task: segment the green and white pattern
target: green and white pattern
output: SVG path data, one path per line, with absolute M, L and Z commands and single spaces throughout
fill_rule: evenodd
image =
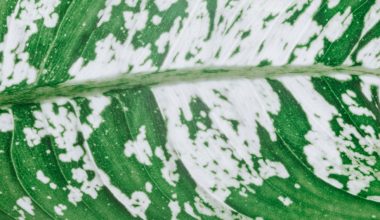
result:
M 286 1 L 276 0 L 2 0 L 0 7 L 0 219 L 380 219 L 380 1 L 308 0 Z

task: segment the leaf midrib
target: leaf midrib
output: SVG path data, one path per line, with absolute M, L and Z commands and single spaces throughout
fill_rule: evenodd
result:
M 0 106 L 4 106 L 13 104 L 32 103 L 40 101 L 47 100 L 57 97 L 69 97 L 80 96 L 117 89 L 127 89 L 145 86 L 149 86 L 170 84 L 186 82 L 206 80 L 218 80 L 240 78 L 268 78 L 303 75 L 310 76 L 318 76 L 334 74 L 373 75 L 380 76 L 380 69 L 369 69 L 361 67 L 354 67 L 344 66 L 330 67 L 321 65 L 299 66 L 293 66 L 287 65 L 287 66 L 243 67 L 204 67 L 170 70 L 159 72 L 144 72 L 132 74 L 121 74 L 120 76 L 111 78 L 104 77 L 96 80 L 91 80 L 80 82 L 70 82 L 55 86 L 45 86 L 22 89 L 15 90 L 0 94 Z

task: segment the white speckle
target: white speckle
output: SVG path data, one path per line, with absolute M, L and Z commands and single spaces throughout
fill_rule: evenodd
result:
M 290 91 L 297 101 L 303 108 L 312 127 L 306 136 L 307 139 L 311 144 L 305 147 L 304 150 L 306 156 L 309 163 L 314 169 L 314 173 L 332 185 L 338 188 L 342 187 L 341 183 L 334 179 L 329 177 L 331 172 L 338 172 L 340 171 L 330 170 L 327 168 L 333 164 L 337 165 L 342 164 L 339 154 L 338 146 L 336 144 L 328 135 L 328 133 L 333 133 L 328 122 L 338 113 L 334 106 L 329 105 L 314 89 L 309 77 L 297 77 L 297 79 L 286 77 L 279 78 L 286 88 Z
M 46 176 L 44 174 L 42 170 L 38 170 L 36 174 L 37 179 L 42 182 L 42 183 L 47 184 L 50 182 L 50 178 L 49 178 Z
M 208 128 L 201 122 L 197 122 L 196 125 L 198 129 L 202 130 L 206 130 Z
M 345 32 L 352 21 L 352 14 L 350 14 L 352 8 L 348 7 L 343 14 L 336 14 L 327 25 L 325 28 L 325 37 L 331 42 L 332 42 L 340 38 L 344 32 Z
M 13 130 L 13 118 L 11 114 L 7 113 L 4 113 L 0 114 L 0 132 L 8 132 Z
M 21 198 L 16 201 L 16 204 L 24 210 L 31 215 L 35 216 L 34 215 L 34 208 L 32 204 L 32 202 L 30 198 L 25 196 Z
M 148 181 L 145 185 L 145 190 L 150 193 L 152 192 L 153 187 L 151 183 L 149 182 Z
M 26 220 L 26 216 L 24 210 L 19 208 L 16 206 L 13 207 L 13 208 L 19 215 L 17 219 L 18 220 Z
M 171 151 L 173 151 L 173 149 L 169 146 L 166 147 L 166 148 L 170 154 L 172 156 L 168 159 L 166 158 L 163 149 L 160 147 L 156 147 L 155 154 L 163 163 L 164 165 L 162 169 L 161 168 L 161 173 L 164 178 L 170 185 L 175 186 L 179 179 L 179 175 L 177 172 L 177 165 L 176 163 L 177 157 L 175 157 L 175 153 Z
M 92 162 L 90 162 L 84 151 L 85 143 L 83 146 L 77 145 L 80 123 L 76 115 L 75 109 L 78 110 L 75 102 L 69 99 L 64 98 L 54 99 L 54 102 L 48 101 L 41 103 L 41 112 L 38 111 L 32 112 L 36 120 L 33 128 L 28 128 L 23 132 L 31 132 L 36 135 L 38 141 L 45 136 L 50 135 L 54 137 L 55 145 L 62 151 L 59 155 L 60 160 L 67 163 L 73 161 L 81 167 L 72 168 L 72 179 L 82 184 L 78 188 L 68 187 L 70 191 L 68 196 L 70 201 L 75 204 L 81 200 L 83 192 L 95 200 L 98 194 L 97 191 L 101 188 L 102 184 L 97 174 L 91 180 L 87 180 L 88 176 L 87 175 L 86 170 L 93 170 Z M 109 99 L 101 96 L 93 96 L 88 97 L 91 113 L 87 118 L 89 122 L 85 122 L 90 129 L 87 135 L 91 134 L 93 128 L 99 127 L 102 121 L 102 117 L 100 115 L 103 110 L 109 103 Z M 38 177 L 47 184 L 50 180 L 45 179 L 42 171 L 37 173 Z M 57 185 L 51 182 L 49 185 L 52 189 L 57 189 Z M 35 145 L 35 140 L 29 138 L 29 142 Z M 67 108 L 69 104 L 74 108 Z M 51 153 L 50 149 L 45 152 L 47 153 Z M 62 189 L 65 191 L 68 189 L 64 188 Z
M 50 183 L 49 185 L 51 189 L 57 189 L 57 185 L 54 183 Z
M 87 119 L 91 124 L 93 128 L 98 128 L 103 120 L 101 116 L 100 115 L 105 108 L 111 104 L 111 102 L 109 98 L 104 96 L 93 96 L 89 98 L 90 103 L 89 105 L 92 110 L 92 114 L 87 117 Z
M 267 159 L 263 160 L 262 159 L 257 162 L 260 164 L 259 171 L 260 175 L 263 179 L 267 179 L 274 176 L 278 176 L 282 178 L 288 178 L 289 176 L 289 175 L 286 169 L 282 163 L 278 162 L 271 161 Z
M 123 206 L 135 217 L 137 216 L 142 219 L 145 220 L 147 219 L 145 212 L 151 203 L 148 196 L 143 192 L 137 191 L 132 193 L 131 198 L 128 198 L 120 189 L 116 187 L 111 184 L 109 176 L 103 171 L 97 167 L 96 168 L 96 169 L 100 176 L 105 186 L 108 188 L 118 201 L 120 201 Z
M 62 216 L 64 215 L 64 212 L 63 214 L 64 210 L 68 209 L 66 208 L 68 207 L 62 204 L 57 204 L 59 205 L 54 206 L 54 210 L 57 215 Z
M 144 29 L 147 23 L 148 19 L 148 13 L 147 11 L 143 11 L 138 13 L 127 11 L 123 13 L 123 14 L 125 22 L 125 28 L 128 30 L 140 31 Z
M 16 85 L 24 81 L 28 84 L 34 83 L 37 78 L 37 69 L 28 63 L 29 57 L 29 53 L 25 51 L 30 37 L 38 32 L 37 20 L 38 21 L 42 20 L 43 24 L 46 28 L 51 28 L 55 27 L 58 21 L 58 14 L 54 12 L 55 8 L 60 4 L 60 0 L 43 0 L 39 1 L 32 0 L 28 1 L 21 1 L 16 6 L 12 14 L 7 19 L 7 25 L 8 31 L 4 37 L 5 41 L 0 44 L 3 45 L 0 49 L 3 53 L 3 60 L 0 78 L 0 91 L 2 91 L 9 87 Z
M 126 5 L 128 5 L 130 7 L 135 7 L 137 4 L 138 0 L 125 0 Z
M 68 195 L 68 200 L 75 205 L 82 200 L 83 193 L 77 188 L 72 186 L 68 186 L 69 191 L 70 191 Z
M 193 208 L 189 203 L 190 202 L 186 202 L 185 205 L 185 212 L 194 218 L 198 220 L 201 220 L 201 218 L 195 214 Z
M 158 53 L 163 53 L 165 52 L 165 48 L 168 44 L 169 42 L 169 38 L 170 36 L 168 32 L 164 32 L 166 33 L 162 33 L 155 43 L 155 45 L 156 45 L 158 49 Z
M 339 4 L 340 0 L 328 0 L 328 8 L 333 8 Z
M 32 113 L 35 119 L 35 123 L 33 127 L 34 128 L 24 128 L 23 131 L 24 134 L 28 145 L 29 147 L 33 147 L 41 143 L 41 138 L 47 135 L 48 133 L 45 128 L 46 123 L 47 125 L 46 119 L 42 112 L 37 111 Z
M 378 53 L 380 50 L 380 37 L 369 42 L 365 47 L 360 50 L 357 56 L 357 60 L 362 62 L 365 67 L 376 69 L 376 68 L 380 68 L 380 54 Z
M 98 18 L 100 18 L 97 24 L 97 27 L 99 27 L 104 23 L 108 22 L 109 21 L 111 16 L 112 10 L 113 7 L 119 5 L 121 2 L 121 0 L 107 0 L 105 4 L 107 6 L 104 9 L 100 10 L 98 14 Z
M 97 42 L 95 52 L 96 50 L 96 59 L 84 65 L 84 59 L 80 58 L 70 67 L 69 74 L 75 78 L 70 82 L 79 83 L 90 79 L 97 80 L 107 77 L 107 78 L 116 76 L 126 72 L 135 71 L 137 72 L 150 71 L 154 70 L 152 63 L 148 58 L 151 54 L 150 45 L 146 45 L 145 47 L 134 48 L 131 42 L 133 38 L 128 38 L 127 41 L 123 42 L 118 41 L 114 35 L 110 34 L 104 39 Z M 133 69 L 129 70 L 131 66 Z
M 280 109 L 280 103 L 277 95 L 265 80 L 219 80 L 213 81 L 190 83 L 184 83 L 154 87 L 153 91 L 164 117 L 168 124 L 168 145 L 165 149 L 173 148 L 176 153 L 187 168 L 191 176 L 196 180 L 199 185 L 222 202 L 231 194 L 230 188 L 239 188 L 243 185 L 247 186 L 251 184 L 258 186 L 262 185 L 266 178 L 276 176 L 286 179 L 289 175 L 284 166 L 278 162 L 263 159 L 260 167 L 255 167 L 252 161 L 252 156 L 262 157 L 260 151 L 260 139 L 256 132 L 258 123 L 267 130 L 271 140 L 276 141 L 275 129 L 270 118 L 270 114 L 276 114 Z M 208 114 L 199 112 L 211 122 L 207 127 L 200 125 L 192 115 L 190 105 L 196 97 L 200 99 L 209 110 Z M 188 127 L 183 119 L 190 121 L 199 127 L 196 133 L 192 139 Z M 238 133 L 233 127 L 230 121 L 224 119 L 238 120 Z M 254 194 L 250 190 L 245 194 Z M 242 109 L 251 109 L 246 112 Z M 243 163 L 247 166 L 238 166 Z M 244 180 L 239 181 L 238 176 Z
M 41 112 L 37 111 L 33 112 L 33 114 L 36 120 L 33 128 L 24 128 L 24 133 L 31 137 L 27 137 L 28 145 L 33 144 L 32 146 L 40 142 L 41 138 L 42 138 L 48 135 L 52 135 L 59 149 L 65 150 L 65 152 L 59 154 L 58 157 L 61 161 L 65 162 L 78 161 L 83 156 L 84 152 L 81 146 L 76 145 L 77 135 L 78 135 L 76 129 L 77 124 L 74 122 L 77 120 L 76 116 L 73 112 L 68 110 L 64 105 L 69 103 L 69 99 L 65 99 L 57 99 L 56 103 L 46 102 L 41 104 Z M 53 110 L 57 107 L 57 111 Z
M 352 79 L 352 76 L 348 74 L 333 74 L 328 76 L 331 77 L 341 81 L 347 81 Z
M 342 101 L 347 105 L 348 105 L 350 112 L 354 113 L 353 114 L 366 116 L 370 117 L 375 118 L 375 117 L 371 111 L 366 108 L 362 107 L 360 107 L 358 103 L 354 100 L 356 98 L 356 94 L 352 91 L 351 90 L 347 90 L 347 92 L 343 94 L 342 95 Z
M 87 125 L 88 124 L 82 125 L 82 131 L 85 139 L 88 139 L 93 130 L 99 127 L 103 120 L 101 114 L 104 110 L 105 108 L 111 104 L 111 102 L 109 98 L 105 96 L 90 96 L 92 97 L 88 97 L 89 102 L 90 102 L 89 106 L 92 110 L 92 113 L 88 116 L 87 117 L 87 121 L 91 124 Z
M 131 206 L 132 206 L 136 209 L 141 213 L 145 212 L 149 206 L 151 202 L 150 202 L 149 198 L 144 192 L 136 191 L 137 192 L 133 192 L 131 196 Z
M 176 0 L 156 0 L 154 1 L 157 7 L 160 11 L 164 11 L 170 8 L 170 6 L 176 2 L 178 1 Z
M 74 168 L 76 169 L 72 169 L 72 173 L 73 179 L 77 181 L 79 183 L 81 183 L 87 180 L 88 177 L 86 171 L 81 168 Z
M 170 201 L 169 203 L 169 207 L 171 211 L 172 215 L 171 220 L 176 220 L 178 215 L 179 214 L 181 210 L 179 205 L 177 201 Z
M 156 15 L 154 15 L 152 19 L 152 23 L 156 25 L 159 25 L 161 22 L 162 18 L 160 16 Z
M 297 183 L 293 186 L 297 189 L 300 189 L 301 188 L 300 184 Z
M 152 151 L 150 146 L 147 140 L 146 139 L 146 133 L 145 126 L 141 126 L 143 127 L 140 127 L 138 136 L 137 136 L 135 141 L 133 141 L 129 140 L 125 145 L 124 153 L 126 157 L 130 157 L 135 154 L 136 159 L 141 163 L 147 165 L 151 165 L 150 157 L 152 157 Z
M 63 162 L 78 161 L 84 154 L 84 153 L 83 149 L 79 146 L 73 146 L 70 148 L 66 148 L 66 153 L 62 153 L 59 155 L 59 159 Z
M 289 197 L 279 196 L 278 199 L 286 206 L 288 206 L 292 204 L 293 202 Z
M 371 182 L 379 178 L 378 171 L 372 167 L 376 162 L 373 155 L 380 141 L 373 127 L 369 125 L 365 125 L 355 126 L 346 122 L 336 108 L 332 105 L 320 94 L 314 89 L 309 77 L 299 77 L 293 78 L 285 77 L 281 77 L 281 81 L 284 85 L 292 94 L 303 109 L 311 126 L 311 130 L 305 136 L 310 144 L 304 147 L 304 153 L 315 174 L 322 179 L 332 185 L 338 188 L 346 187 L 349 193 L 356 195 L 362 191 L 367 190 Z M 343 105 L 348 105 L 348 110 L 352 114 L 374 118 L 372 112 L 364 106 L 360 106 L 357 102 L 357 95 L 352 91 L 348 89 L 342 96 Z M 351 150 L 356 147 L 352 140 L 354 137 L 365 152 L 365 154 Z M 341 182 L 334 178 L 331 178 L 332 174 L 349 177 L 347 182 Z M 334 120 L 339 127 L 339 132 L 333 131 L 331 125 Z M 350 161 L 343 163 L 341 155 L 343 155 Z M 368 90 L 364 94 L 369 97 Z M 368 83 L 366 80 L 362 83 Z M 361 134 L 362 130 L 365 135 Z
M 24 128 L 23 131 L 25 138 L 29 147 L 33 147 L 39 144 L 40 144 L 41 139 L 39 135 L 37 133 L 35 129 L 29 128 Z

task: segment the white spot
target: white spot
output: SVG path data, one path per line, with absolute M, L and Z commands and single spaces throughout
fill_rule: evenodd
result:
M 313 168 L 314 173 L 322 179 L 332 185 L 338 188 L 342 188 L 345 183 L 349 193 L 356 195 L 369 187 L 371 182 L 379 178 L 378 171 L 373 168 L 375 161 L 374 152 L 378 151 L 376 147 L 380 142 L 379 138 L 375 133 L 373 128 L 369 125 L 354 126 L 345 122 L 345 121 L 335 107 L 327 102 L 314 88 L 309 77 L 281 77 L 281 81 L 284 85 L 292 94 L 303 109 L 311 126 L 311 130 L 305 136 L 310 144 L 304 147 L 304 151 L 308 162 Z M 373 119 L 373 115 L 367 108 L 358 105 L 355 99 L 357 95 L 352 91 L 348 90 L 342 96 L 343 104 L 348 105 L 351 114 L 364 115 Z M 366 153 L 364 154 L 353 151 L 356 146 L 352 139 L 354 138 L 357 140 L 361 147 Z M 340 182 L 336 178 L 331 178 L 332 174 L 348 177 L 348 183 Z M 332 130 L 331 123 L 334 119 L 339 129 L 339 134 Z M 341 157 L 342 154 L 350 161 L 343 164 Z M 360 129 L 365 133 L 364 137 L 361 133 Z
M 293 202 L 289 197 L 279 196 L 278 199 L 286 206 L 290 206 Z
M 157 7 L 160 11 L 165 11 L 170 8 L 170 6 L 176 2 L 178 1 L 176 0 L 156 0 L 154 1 Z
M 152 184 L 149 182 L 148 181 L 145 185 L 145 190 L 149 193 L 151 193 L 153 188 Z
M 32 113 L 35 119 L 35 122 L 33 128 L 24 128 L 23 131 L 24 134 L 28 145 L 29 147 L 33 147 L 41 143 L 41 138 L 47 135 L 48 133 L 45 129 L 46 121 L 45 117 L 42 112 L 39 112 L 37 111 Z
M 130 7 L 135 7 L 137 4 L 138 0 L 125 0 L 126 5 L 128 5 Z
M 155 43 L 155 45 L 156 45 L 158 49 L 158 53 L 164 53 L 165 51 L 165 47 L 168 45 L 169 41 L 169 35 L 170 37 L 169 33 L 165 32 L 166 33 L 162 33 Z
M 134 12 L 127 11 L 123 13 L 123 14 L 125 22 L 125 28 L 128 30 L 140 31 L 144 29 L 147 23 L 148 19 L 148 12 L 146 11 L 142 11 L 138 13 Z
M 7 113 L 4 113 L 0 114 L 0 132 L 8 132 L 13 130 L 13 118 L 11 114 Z
M 198 220 L 201 220 L 201 218 L 194 213 L 194 209 L 193 208 L 189 203 L 190 202 L 186 202 L 185 205 L 185 212 L 194 218 Z
M 38 21 L 42 20 L 43 24 L 46 28 L 51 28 L 55 27 L 58 21 L 58 15 L 55 11 L 55 8 L 60 4 L 60 0 L 43 0 L 39 1 L 31 0 L 26 1 L 20 1 L 16 6 L 12 14 L 7 19 L 7 25 L 8 31 L 4 37 L 5 41 L 1 43 L 0 52 L 3 52 L 3 61 L 0 73 L 0 91 L 2 91 L 9 87 L 16 85 L 24 81 L 28 84 L 31 84 L 35 82 L 37 77 L 37 69 L 29 64 L 29 53 L 25 51 L 28 42 L 31 36 L 38 32 L 37 20 Z
M 148 196 L 143 192 L 137 191 L 133 193 L 132 192 L 131 198 L 130 198 L 124 194 L 121 190 L 113 185 L 112 184 L 108 175 L 103 171 L 97 167 L 96 168 L 96 169 L 105 186 L 108 188 L 118 201 L 120 201 L 123 206 L 135 217 L 137 216 L 138 217 L 144 220 L 148 219 L 147 218 L 145 213 L 151 202 L 150 201 Z
M 82 131 L 85 139 L 88 139 L 93 130 L 94 129 L 98 128 L 103 121 L 101 114 L 105 109 L 105 108 L 111 104 L 111 102 L 109 98 L 105 96 L 93 96 L 86 98 L 90 101 L 89 106 L 92 109 L 92 113 L 86 118 L 89 123 L 88 125 L 86 124 L 82 125 Z
M 152 19 L 152 23 L 155 25 L 159 25 L 161 22 L 162 18 L 160 16 L 156 15 L 154 15 Z
M 372 69 L 380 68 L 380 52 L 379 54 L 380 48 L 380 38 L 378 38 L 371 41 L 364 47 L 360 50 L 357 56 L 357 60 L 363 63 L 363 67 L 364 66 L 368 68 L 374 68 Z
M 38 170 L 36 174 L 37 179 L 42 182 L 42 183 L 47 184 L 50 182 L 50 178 L 46 176 L 45 176 L 42 170 Z
M 68 195 L 68 200 L 75 205 L 82 200 L 83 193 L 77 188 L 72 186 L 68 186 L 69 191 L 70 191 Z
M 280 110 L 279 98 L 265 80 L 219 80 L 213 81 L 158 86 L 152 89 L 162 113 L 168 124 L 168 143 L 165 149 L 172 149 L 179 157 L 196 182 L 219 200 L 224 202 L 231 192 L 231 188 L 241 188 L 242 185 L 247 186 L 251 184 L 258 186 L 262 185 L 266 178 L 277 176 L 281 178 L 287 178 L 289 174 L 283 165 L 279 162 L 262 159 L 260 164 L 256 168 L 251 157 L 261 158 L 259 137 L 257 133 L 258 123 L 267 131 L 271 140 L 275 141 L 277 137 L 270 115 L 275 114 Z M 199 112 L 212 123 L 207 126 L 199 126 L 199 121 L 192 121 L 198 128 L 196 134 L 191 134 L 184 120 L 189 121 L 194 120 L 190 104 L 194 102 L 194 98 L 200 99 L 209 110 L 208 114 Z M 229 120 L 236 120 L 238 124 L 237 132 Z M 154 154 L 162 154 L 159 150 Z M 253 194 L 249 191 L 245 193 Z
M 373 201 L 378 202 L 380 202 L 380 196 L 367 196 L 366 198 Z
M 81 183 L 87 180 L 88 177 L 86 171 L 81 168 L 75 168 L 71 170 L 73 178 L 73 179 L 77 181 L 79 183 Z
M 333 74 L 328 76 L 331 77 L 341 81 L 347 81 L 352 79 L 352 76 L 348 74 L 343 74 L 339 73 L 341 74 Z
M 339 4 L 340 0 L 329 0 L 328 2 L 328 6 L 329 8 L 333 8 Z
M 285 179 L 289 177 L 289 175 L 286 169 L 282 163 L 278 162 L 271 161 L 267 159 L 263 160 L 259 160 L 258 163 L 260 164 L 259 171 L 260 175 L 263 179 L 267 179 L 274 176 L 278 176 Z
M 169 207 L 171 211 L 172 215 L 171 220 L 176 220 L 179 213 L 180 213 L 181 209 L 178 203 L 178 201 L 170 201 L 169 203 Z
M 49 185 L 51 189 L 57 189 L 57 185 L 56 184 L 51 182 Z
M 101 123 L 103 120 L 100 114 L 104 111 L 105 108 L 111 104 L 111 102 L 109 98 L 105 96 L 92 96 L 88 98 L 90 102 L 89 106 L 92 110 L 92 112 L 87 118 L 87 119 L 91 124 L 94 129 L 99 127 Z
M 57 204 L 59 205 L 54 206 L 54 210 L 57 215 L 62 216 L 64 215 L 64 212 L 63 214 L 64 210 L 68 209 L 66 208 L 68 207 L 62 204 Z
M 140 127 L 138 136 L 137 136 L 135 141 L 129 140 L 125 145 L 124 153 L 126 157 L 130 157 L 134 155 L 139 162 L 146 165 L 151 165 L 150 157 L 152 157 L 152 151 L 150 146 L 147 140 L 146 139 L 146 133 L 145 126 L 141 126 L 143 127 Z
M 155 154 L 163 163 L 164 165 L 162 169 L 161 168 L 161 173 L 164 178 L 170 185 L 175 186 L 179 179 L 179 175 L 177 172 L 177 165 L 176 163 L 177 157 L 175 157 L 175 153 L 170 151 L 172 151 L 172 148 L 168 146 L 166 148 L 171 155 L 171 156 L 168 160 L 165 156 L 163 149 L 160 147 L 156 147 Z
M 343 14 L 336 14 L 331 20 L 325 28 L 325 37 L 331 42 L 332 42 L 340 38 L 342 35 L 347 29 L 350 24 L 351 24 L 352 20 L 351 8 L 349 7 L 348 7 Z
M 33 216 L 34 216 L 34 208 L 32 204 L 32 202 L 30 198 L 25 196 L 26 197 L 22 197 L 16 201 L 16 204 L 28 213 Z
M 375 118 L 375 117 L 371 111 L 366 108 L 362 107 L 360 107 L 358 103 L 355 101 L 356 95 L 353 91 L 349 90 L 347 90 L 347 92 L 343 94 L 342 95 L 342 101 L 347 105 L 348 105 L 350 112 L 354 113 L 353 114 L 366 116 L 370 117 Z
M 98 18 L 100 18 L 97 24 L 97 27 L 99 27 L 104 23 L 105 23 L 109 21 L 111 17 L 112 9 L 113 7 L 119 5 L 121 2 L 121 0 L 107 0 L 105 4 L 107 6 L 104 9 L 100 10 L 98 14 Z

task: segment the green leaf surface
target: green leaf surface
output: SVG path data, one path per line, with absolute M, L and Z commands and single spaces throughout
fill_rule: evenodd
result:
M 297 219 L 380 219 L 380 2 L 373 0 L 340 1 L 336 0 L 290 1 L 170 0 L 2 0 L 0 7 L 0 219 Z

